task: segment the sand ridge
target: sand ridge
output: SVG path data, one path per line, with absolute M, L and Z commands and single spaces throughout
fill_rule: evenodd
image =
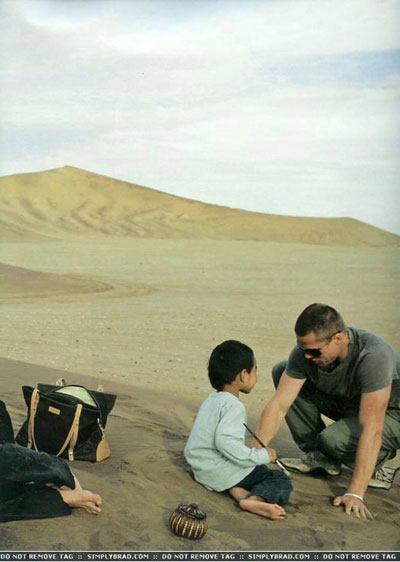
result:
M 351 218 L 311 218 L 283 216 L 251 212 L 203 203 L 168 194 L 156 190 L 107 177 L 69 166 L 42 172 L 12 175 L 0 178 L 0 234 L 3 240 L 42 239 L 81 235 L 95 237 L 113 236 L 130 237 L 255 240 L 320 244 L 369 245 L 374 246 L 399 245 L 400 237 Z
M 98 292 L 109 291 L 113 288 L 111 285 L 104 282 L 93 279 L 85 278 L 84 276 L 62 275 L 42 272 L 14 266 L 8 264 L 0 263 L 0 300 L 42 297 L 48 297 L 53 295 L 94 293 Z
M 94 294 L 107 292 L 109 298 L 133 296 L 148 294 L 158 290 L 143 284 L 137 284 L 110 279 L 102 280 L 98 277 L 80 274 L 78 275 L 50 273 L 19 267 L 4 263 L 0 263 L 0 302 L 30 300 L 38 298 L 57 297 L 83 298 L 88 293 Z

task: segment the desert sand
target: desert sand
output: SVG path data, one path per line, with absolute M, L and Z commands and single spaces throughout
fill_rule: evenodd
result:
M 21 386 L 55 382 L 61 375 L 69 382 L 96 388 L 100 382 L 106 391 L 119 395 L 106 429 L 113 456 L 100 464 L 75 462 L 72 467 L 85 486 L 103 495 L 103 513 L 97 518 L 77 509 L 66 519 L 6 523 L 0 526 L 0 550 L 43 550 L 394 550 L 400 548 L 398 506 L 400 483 L 399 475 L 390 491 L 368 490 L 367 502 L 376 519 L 369 523 L 351 518 L 331 505 L 333 497 L 343 490 L 351 475 L 346 470 L 337 478 L 293 475 L 294 488 L 286 521 L 272 522 L 241 511 L 229 497 L 208 491 L 193 481 L 182 453 L 198 407 L 210 390 L 205 369 L 209 353 L 216 344 L 228 338 L 240 339 L 254 348 L 259 368 L 259 382 L 251 394 L 243 397 L 250 427 L 255 427 L 264 405 L 272 394 L 271 366 L 287 356 L 294 343 L 293 324 L 300 311 L 310 302 L 325 301 L 341 311 L 349 325 L 371 330 L 399 349 L 399 237 L 351 219 L 310 219 L 249 213 L 187 200 L 69 167 L 47 172 L 0 178 L 0 227 L 2 243 L 0 257 L 0 297 L 2 308 L 1 398 L 8 404 L 16 432 L 26 416 Z M 168 528 L 168 515 L 181 502 L 198 504 L 208 515 L 209 531 L 200 542 L 176 538 Z M 282 428 L 273 444 L 281 456 L 298 454 L 286 427 Z

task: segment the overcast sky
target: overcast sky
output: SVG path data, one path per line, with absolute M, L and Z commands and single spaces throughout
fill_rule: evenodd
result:
M 11 0 L 0 0 L 0 118 L 1 124 L 0 175 L 43 170 L 70 165 L 194 199 L 269 213 L 314 216 L 350 216 L 400 234 L 400 111 L 400 0 L 122 0 Z

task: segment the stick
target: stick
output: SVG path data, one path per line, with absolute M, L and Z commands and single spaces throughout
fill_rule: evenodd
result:
M 266 445 L 262 442 L 256 434 L 244 423 L 245 424 L 243 424 L 248 431 L 252 436 L 263 448 L 267 449 Z M 278 459 L 276 459 L 276 463 L 287 476 L 290 476 L 290 473 Z

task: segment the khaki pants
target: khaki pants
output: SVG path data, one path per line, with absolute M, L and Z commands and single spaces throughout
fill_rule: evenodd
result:
M 317 388 L 307 379 L 295 401 L 290 408 L 285 418 L 294 440 L 300 449 L 305 452 L 318 450 L 334 460 L 340 461 L 347 465 L 352 466 L 354 462 L 361 430 L 358 417 L 359 413 L 359 400 L 351 401 L 344 398 L 325 394 Z M 393 457 L 397 449 L 400 449 L 400 410 L 388 409 L 386 413 L 381 449 L 378 458 L 378 466 L 388 459 Z M 275 389 L 286 367 L 287 361 L 283 361 L 274 366 L 272 373 Z M 333 420 L 332 424 L 327 426 L 321 418 L 321 414 Z

